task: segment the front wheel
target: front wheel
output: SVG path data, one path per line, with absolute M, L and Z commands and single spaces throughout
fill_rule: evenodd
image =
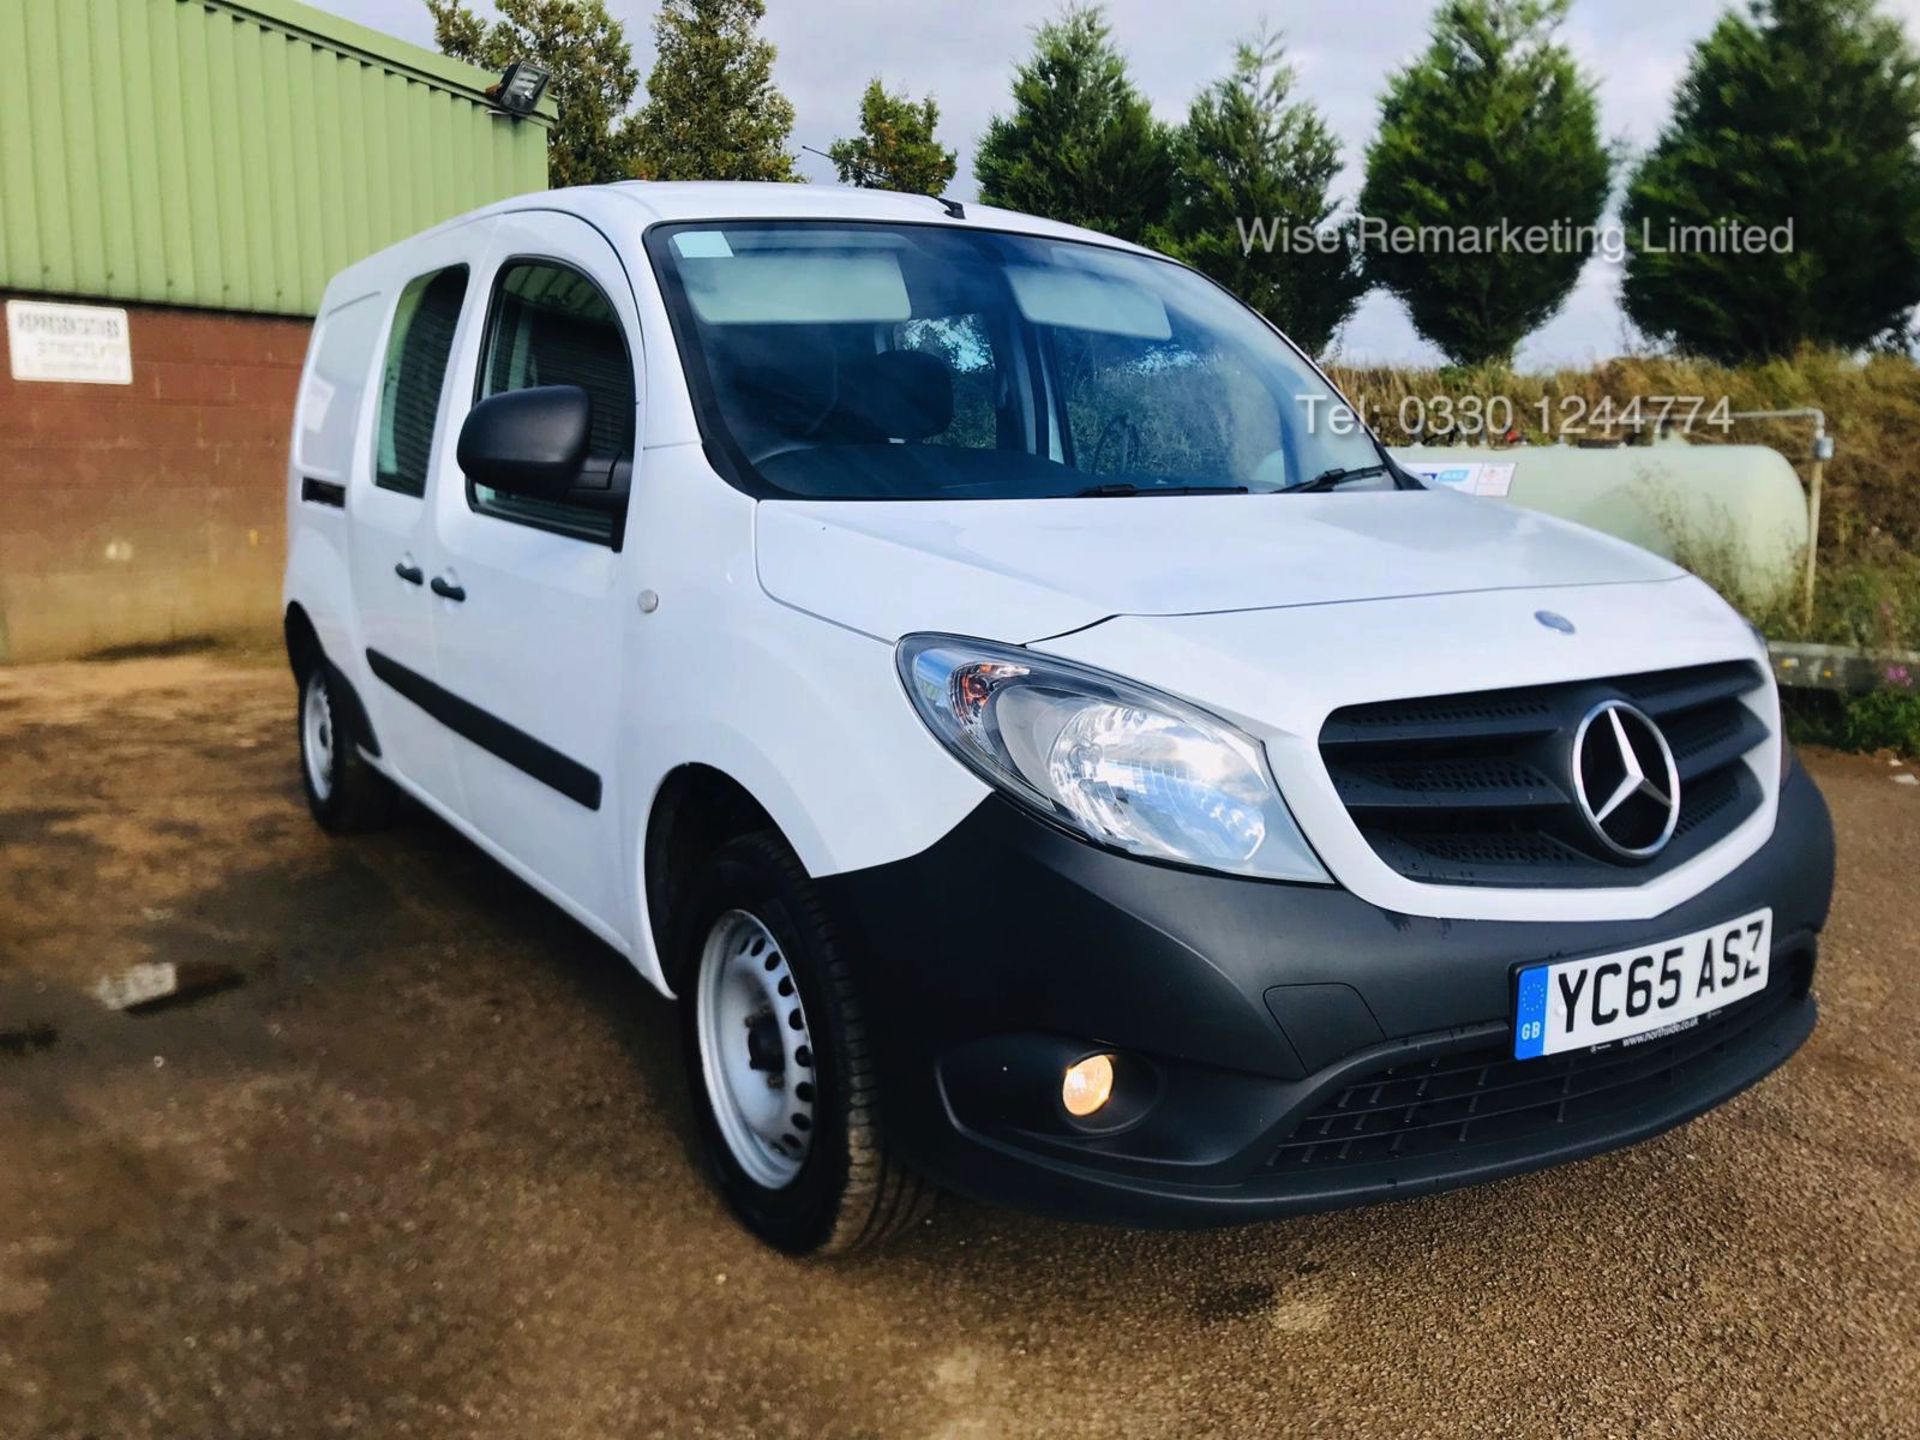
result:
M 298 726 L 303 789 L 313 817 L 327 830 L 339 833 L 378 829 L 390 821 L 396 796 L 391 782 L 360 755 L 349 726 L 342 723 L 343 708 L 330 683 L 331 669 L 326 663 L 315 660 L 300 676 Z
M 932 1193 L 888 1154 L 879 1133 L 877 1084 L 853 975 L 816 889 L 791 851 L 775 834 L 742 837 L 721 847 L 699 876 L 677 932 L 684 1051 L 704 1148 L 725 1199 L 750 1230 L 779 1249 L 795 1253 L 846 1251 L 891 1235 L 925 1213 Z

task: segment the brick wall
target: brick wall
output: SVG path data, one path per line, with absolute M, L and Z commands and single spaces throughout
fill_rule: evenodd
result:
M 116 386 L 15 382 L 8 361 L 0 358 L 0 662 L 75 656 L 110 647 L 275 628 L 284 539 L 284 490 L 289 429 L 310 324 L 304 321 L 146 306 L 128 306 L 134 383 Z

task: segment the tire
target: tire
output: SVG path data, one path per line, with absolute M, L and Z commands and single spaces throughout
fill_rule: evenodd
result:
M 323 828 L 334 833 L 352 833 L 379 829 L 391 823 L 397 794 L 391 782 L 360 755 L 350 724 L 343 723 L 343 710 L 331 686 L 332 668 L 323 660 L 315 660 L 301 673 L 296 725 L 299 737 L 301 782 L 312 815 Z
M 853 973 L 827 910 L 796 856 L 776 833 L 739 837 L 720 848 L 696 876 L 674 932 L 684 1059 L 705 1158 L 722 1194 L 739 1219 L 759 1238 L 789 1254 L 841 1253 L 877 1242 L 919 1220 L 931 1207 L 932 1190 L 889 1155 L 879 1129 L 877 1084 Z

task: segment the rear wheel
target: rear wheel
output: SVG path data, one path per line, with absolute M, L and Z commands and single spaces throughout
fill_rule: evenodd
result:
M 793 1253 L 845 1251 L 882 1239 L 926 1213 L 932 1192 L 887 1153 L 880 1134 L 876 1080 L 853 976 L 820 897 L 795 856 L 776 834 L 764 833 L 731 841 L 717 852 L 695 882 L 676 944 L 687 1068 L 704 1147 L 724 1197 L 748 1228 L 771 1244 Z
M 312 815 L 324 828 L 339 833 L 378 829 L 390 821 L 396 796 L 392 784 L 360 755 L 349 726 L 342 723 L 342 708 L 330 683 L 330 668 L 318 660 L 301 674 L 298 719 L 302 783 Z

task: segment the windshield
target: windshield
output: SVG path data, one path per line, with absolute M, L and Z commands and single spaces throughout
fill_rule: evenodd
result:
M 1254 314 L 1200 275 L 1168 262 L 1099 246 L 946 226 L 794 221 L 725 221 L 657 227 L 647 236 L 710 453 L 753 493 L 832 499 L 987 499 L 1224 490 L 1276 491 L 1342 470 L 1378 470 L 1383 455 L 1315 369 Z

